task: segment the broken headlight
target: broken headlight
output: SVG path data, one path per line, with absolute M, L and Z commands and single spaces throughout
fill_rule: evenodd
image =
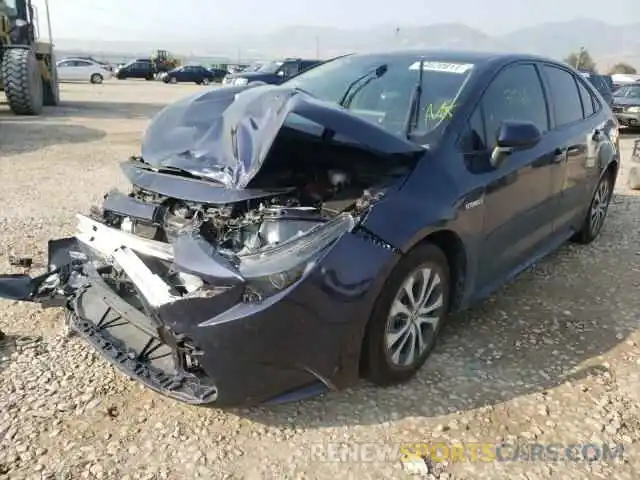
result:
M 249 302 L 256 302 L 282 291 L 291 286 L 298 281 L 315 266 L 320 257 L 327 247 L 343 234 L 351 230 L 355 224 L 351 215 L 343 214 L 325 223 L 320 224 L 300 235 L 284 242 L 251 255 L 243 256 L 239 268 L 240 272 L 247 282 L 245 300 Z

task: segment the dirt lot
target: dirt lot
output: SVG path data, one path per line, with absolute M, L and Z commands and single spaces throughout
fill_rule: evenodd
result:
M 547 456 L 531 461 L 427 462 L 431 478 L 576 478 L 640 479 L 640 195 L 625 191 L 626 164 L 601 238 L 590 247 L 567 246 L 521 276 L 480 307 L 452 319 L 431 359 L 415 380 L 401 387 L 378 389 L 366 384 L 299 404 L 228 412 L 179 405 L 141 388 L 118 373 L 76 338 L 65 339 L 61 312 L 0 301 L 0 328 L 11 336 L 41 334 L 42 341 L 0 349 L 0 478 L 190 479 L 195 478 L 408 478 L 399 461 L 380 461 L 382 453 L 400 443 L 471 442 L 542 444 L 624 444 L 624 458 L 610 461 L 552 461 Z M 138 151 L 140 135 L 150 117 L 166 103 L 202 87 L 129 81 L 90 85 L 63 85 L 64 106 L 39 118 L 11 117 L 5 104 L 0 106 L 0 272 L 9 270 L 8 255 L 32 255 L 42 263 L 48 238 L 74 232 L 73 214 L 85 210 L 113 186 L 126 187 L 117 163 Z M 335 450 L 350 445 L 348 461 L 336 462 Z M 622 139 L 624 161 L 628 161 L 632 135 Z

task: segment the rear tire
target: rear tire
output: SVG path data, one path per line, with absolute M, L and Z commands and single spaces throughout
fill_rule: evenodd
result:
M 613 194 L 613 183 L 611 174 L 606 173 L 600 180 L 592 198 L 590 205 L 581 230 L 572 237 L 572 241 L 581 244 L 588 244 L 595 240 L 600 233 L 605 220 L 609 204 Z
M 95 84 L 102 84 L 104 80 L 103 76 L 99 74 L 92 74 L 90 78 L 90 83 Z
M 44 82 L 44 95 L 43 102 L 45 106 L 55 106 L 59 105 L 60 101 L 60 88 L 57 73 L 56 58 L 51 54 L 50 61 L 50 79 Z
M 201 82 L 200 81 L 201 85 L 205 85 L 206 86 L 210 84 L 210 80 L 207 78 L 203 78 Z
M 1 68 L 4 91 L 11 110 L 17 115 L 39 115 L 42 111 L 44 103 L 44 83 L 39 71 L 37 59 L 33 51 L 29 49 L 10 49 L 4 51 Z
M 425 362 L 431 352 L 448 312 L 450 287 L 450 273 L 447 259 L 443 252 L 433 244 L 425 243 L 414 248 L 397 265 L 387 280 L 383 291 L 375 302 L 372 316 L 368 324 L 363 346 L 362 360 L 363 376 L 374 383 L 383 386 L 404 382 L 412 378 Z M 414 300 L 409 299 L 408 291 Z

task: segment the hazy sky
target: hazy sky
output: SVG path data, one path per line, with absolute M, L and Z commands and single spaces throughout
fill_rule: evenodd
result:
M 240 33 L 260 33 L 291 25 L 329 26 L 352 28 L 362 28 L 382 24 L 425 24 L 447 22 L 460 22 L 489 33 L 503 33 L 521 27 L 554 20 L 570 20 L 578 17 L 595 18 L 614 24 L 640 22 L 640 0 L 620 0 L 608 3 L 601 0 L 465 0 L 439 1 L 417 0 L 147 0 L 49 0 L 54 38 L 93 39 L 152 40 L 172 37 L 177 40 L 197 38 L 211 38 Z M 40 18 L 44 19 L 44 0 L 33 0 L 39 11 Z M 46 37 L 46 25 L 41 20 L 40 31 Z

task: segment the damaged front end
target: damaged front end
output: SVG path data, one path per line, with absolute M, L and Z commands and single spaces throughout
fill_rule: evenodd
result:
M 79 215 L 75 237 L 49 241 L 49 271 L 35 278 L 22 275 L 0 276 L 0 297 L 66 307 L 68 324 L 123 371 L 158 392 L 190 404 L 232 404 L 262 402 L 295 390 L 300 397 L 331 385 L 338 362 L 339 339 L 331 350 L 326 347 L 335 333 L 349 330 L 339 322 L 334 333 L 304 304 L 316 291 L 303 285 L 316 273 L 326 276 L 323 260 L 342 242 L 342 258 L 362 242 L 364 250 L 351 256 L 365 255 L 370 263 L 361 278 L 368 281 L 393 253 L 393 247 L 354 240 L 353 233 L 361 228 L 368 211 L 412 169 L 421 149 L 331 105 L 325 105 L 302 93 L 270 87 L 256 87 L 243 92 L 206 92 L 164 109 L 153 121 L 143 141 L 142 156 L 123 163 L 123 171 L 133 185 L 130 192 L 111 191 L 89 215 Z M 309 124 L 321 126 L 320 135 L 309 131 Z M 343 311 L 356 314 L 359 310 L 350 306 Z M 338 141 L 341 134 L 351 139 L 346 142 Z M 358 293 L 347 289 L 343 297 Z

